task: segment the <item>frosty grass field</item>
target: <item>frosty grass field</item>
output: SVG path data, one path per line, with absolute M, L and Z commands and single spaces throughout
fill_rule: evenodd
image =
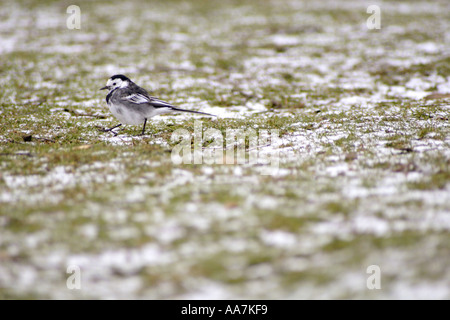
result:
M 66 28 L 68 1 L 1 1 L 0 19 L 0 298 L 113 298 L 186 299 L 411 298 L 450 299 L 450 125 L 450 5 L 448 1 L 379 1 L 382 17 L 380 30 L 367 30 L 369 1 L 230 1 L 77 1 L 81 11 L 81 30 Z M 281 143 L 260 147 L 262 153 L 279 153 L 279 169 L 262 176 L 262 165 L 236 164 L 231 165 L 175 164 L 171 161 L 172 133 L 181 127 L 193 133 L 195 121 L 202 121 L 203 129 L 278 129 Z M 179 113 L 151 118 L 145 137 L 136 137 L 142 127 L 128 125 L 116 136 L 97 129 L 118 124 L 107 108 L 102 88 L 111 75 L 122 72 L 159 97 L 184 108 L 216 114 L 218 119 Z M 366 269 L 373 264 L 381 268 L 381 290 L 368 290 Z M 68 266 L 78 266 L 81 271 L 81 290 L 67 289 Z

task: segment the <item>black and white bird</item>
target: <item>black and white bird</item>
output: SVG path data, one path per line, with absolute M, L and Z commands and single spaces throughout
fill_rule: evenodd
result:
M 143 127 L 141 135 L 144 135 L 146 124 L 148 119 L 157 115 L 173 112 L 187 112 L 211 116 L 215 116 L 211 114 L 179 108 L 155 97 L 150 96 L 147 91 L 136 84 L 127 77 L 119 74 L 115 75 L 108 79 L 106 86 L 99 90 L 109 89 L 109 92 L 105 98 L 111 112 L 121 123 L 111 128 L 102 131 L 110 131 L 124 124 L 135 125 L 139 125 L 143 123 Z

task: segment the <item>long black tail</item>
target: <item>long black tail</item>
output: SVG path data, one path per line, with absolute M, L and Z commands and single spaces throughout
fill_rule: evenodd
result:
M 217 117 L 218 116 L 214 115 L 207 113 L 196 111 L 191 110 L 183 109 L 177 107 L 173 107 L 172 105 L 171 109 L 177 111 L 193 113 L 206 115 L 209 116 Z

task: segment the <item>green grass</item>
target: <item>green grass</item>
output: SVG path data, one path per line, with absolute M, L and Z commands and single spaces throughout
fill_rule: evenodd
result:
M 0 52 L 0 299 L 95 298 L 139 298 L 164 299 L 201 297 L 281 299 L 316 298 L 405 298 L 399 287 L 420 298 L 420 288 L 426 288 L 436 298 L 448 298 L 448 292 L 438 285 L 449 277 L 447 256 L 449 196 L 449 147 L 448 101 L 444 99 L 413 99 L 407 92 L 438 92 L 449 73 L 449 62 L 443 44 L 450 20 L 445 0 L 426 3 L 427 10 L 415 9 L 405 15 L 395 1 L 383 3 L 382 30 L 365 30 L 366 7 L 343 4 L 338 9 L 321 0 L 310 7 L 288 0 L 276 2 L 227 1 L 105 2 L 81 1 L 82 30 L 69 30 L 65 27 L 66 3 L 24 0 L 14 7 L 2 1 L 0 18 L 8 21 L 0 32 L 0 39 L 17 39 L 16 46 Z M 170 140 L 177 130 L 185 129 L 193 136 L 199 120 L 203 130 L 216 129 L 225 137 L 228 130 L 279 130 L 280 146 L 258 146 L 258 152 L 280 152 L 279 172 L 263 176 L 264 164 L 173 164 L 170 154 L 179 142 Z M 118 136 L 97 129 L 118 124 L 105 105 L 105 92 L 98 90 L 113 73 L 124 73 L 155 95 L 184 108 L 220 114 L 215 118 L 174 115 L 152 117 L 144 137 L 139 137 L 141 126 L 125 126 Z M 366 267 L 374 263 L 383 269 L 383 290 L 371 293 L 365 288 Z M 78 292 L 66 290 L 66 268 L 69 263 L 82 264 L 83 290 Z M 437 44 L 434 52 L 424 50 L 427 42 Z M 205 139 L 201 147 L 206 148 L 212 141 Z M 414 88 L 411 79 L 425 87 Z M 245 150 L 252 147 L 247 137 Z

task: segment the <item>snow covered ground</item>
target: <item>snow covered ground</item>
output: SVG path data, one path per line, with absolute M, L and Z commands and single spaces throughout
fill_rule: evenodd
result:
M 256 299 L 339 298 L 450 299 L 450 255 L 450 8 L 447 0 L 377 2 L 381 10 L 381 30 L 367 30 L 369 1 L 255 1 L 173 1 L 150 3 L 145 1 L 117 2 L 80 1 L 81 30 L 66 28 L 67 8 L 61 3 L 32 1 L 26 6 L 12 0 L 0 3 L 0 241 L 0 298 L 109 298 Z M 253 148 L 245 146 L 247 157 L 253 149 L 261 159 L 257 163 L 209 164 L 173 164 L 171 155 L 178 142 L 172 140 L 174 133 L 185 129 L 193 138 L 200 122 L 203 130 L 216 129 L 225 139 L 227 130 L 277 130 L 279 138 Z M 128 126 L 115 135 L 97 130 L 118 124 L 107 109 L 102 88 L 111 74 L 124 73 L 157 96 L 184 108 L 215 114 L 217 119 L 188 114 L 173 114 L 152 118 L 145 136 L 137 136 L 141 128 Z M 367 289 L 367 268 L 373 264 L 381 268 L 381 290 Z M 81 289 L 68 289 L 69 266 L 77 266 L 81 273 Z M 275 167 L 263 164 L 262 157 L 276 157 Z M 202 141 L 202 151 L 208 150 L 209 141 Z

